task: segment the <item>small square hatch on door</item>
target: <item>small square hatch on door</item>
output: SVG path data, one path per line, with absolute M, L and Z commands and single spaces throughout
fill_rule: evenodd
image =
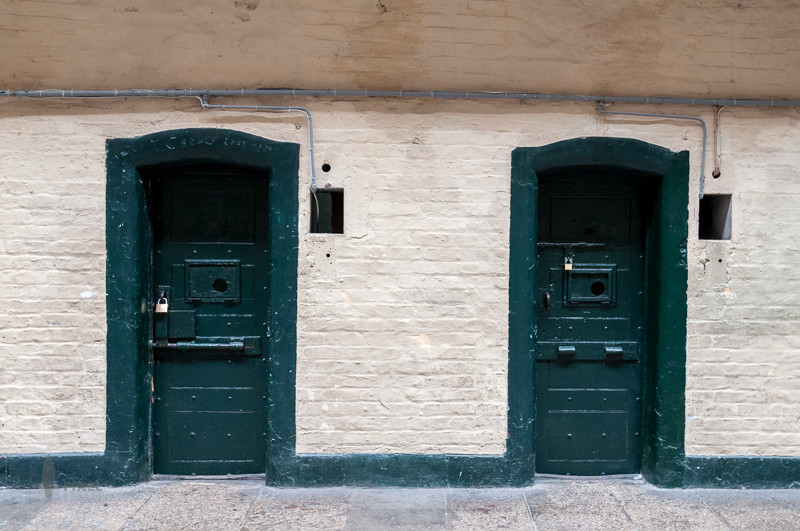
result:
M 185 297 L 187 302 L 214 303 L 240 303 L 240 273 L 241 265 L 239 260 L 208 260 L 186 259 L 185 263 L 186 277 L 186 292 Z
M 617 268 L 616 264 L 573 264 L 572 269 L 564 272 L 566 277 L 564 299 L 565 304 L 593 304 L 614 305 L 616 301 L 616 284 Z

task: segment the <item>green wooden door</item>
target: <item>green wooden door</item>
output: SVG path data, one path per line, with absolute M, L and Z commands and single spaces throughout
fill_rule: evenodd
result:
M 267 175 L 227 166 L 198 165 L 164 168 L 147 173 L 154 234 L 154 301 L 164 299 L 154 313 L 154 390 L 153 423 L 154 472 L 164 474 L 224 474 L 265 473 L 267 380 L 266 369 L 266 319 L 268 307 Z
M 642 191 L 636 180 L 606 175 L 597 172 L 540 179 L 537 287 L 538 329 L 536 380 L 536 470 L 541 473 L 592 475 L 640 472 L 641 444 L 640 440 L 643 324 L 644 230 L 642 220 Z

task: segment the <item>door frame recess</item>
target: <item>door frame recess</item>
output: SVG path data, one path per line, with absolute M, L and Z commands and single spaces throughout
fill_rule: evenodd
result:
M 664 487 L 679 487 L 683 485 L 684 463 L 687 289 L 688 269 L 686 257 L 688 233 L 689 155 L 687 151 L 676 153 L 662 147 L 637 140 L 624 138 L 590 137 L 562 141 L 540 147 L 518 148 L 512 152 L 509 287 L 509 446 L 515 438 L 517 447 L 530 449 L 530 459 L 534 461 L 536 428 L 535 409 L 535 364 L 537 345 L 537 321 L 535 276 L 538 238 L 538 175 L 594 168 L 612 169 L 627 174 L 634 173 L 654 183 L 655 193 L 652 216 L 646 220 L 645 261 L 645 331 L 643 365 L 642 474 L 651 483 Z
M 146 481 L 152 474 L 151 358 L 148 343 L 151 336 L 153 240 L 141 167 L 191 162 L 213 162 L 262 170 L 269 180 L 268 211 L 270 274 L 269 278 L 268 357 L 264 373 L 268 383 L 267 478 L 274 474 L 275 464 L 295 453 L 295 377 L 296 355 L 299 144 L 272 141 L 237 131 L 217 129 L 183 129 L 160 132 L 136 138 L 107 140 L 106 236 L 107 256 L 107 401 L 106 450 L 104 456 L 105 484 L 122 484 Z

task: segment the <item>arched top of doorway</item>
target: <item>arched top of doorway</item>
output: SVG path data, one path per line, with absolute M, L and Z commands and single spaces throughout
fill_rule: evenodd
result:
M 280 169 L 291 161 L 296 164 L 300 146 L 294 143 L 280 142 L 271 140 L 235 130 L 208 128 L 189 128 L 164 131 L 127 139 L 107 139 L 108 166 L 114 163 L 132 164 L 136 167 L 189 162 L 210 162 L 260 168 Z
M 658 176 L 667 174 L 676 163 L 688 156 L 688 152 L 674 152 L 666 148 L 639 140 L 627 138 L 603 137 L 581 137 L 557 142 L 539 147 L 521 147 L 514 150 L 513 155 L 515 160 L 519 159 L 528 168 L 537 173 L 563 170 L 572 167 L 592 167 L 617 168 L 628 172 Z M 531 174 L 526 171 L 520 178 Z

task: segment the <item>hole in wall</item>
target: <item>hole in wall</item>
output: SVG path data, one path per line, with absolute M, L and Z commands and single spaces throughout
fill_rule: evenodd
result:
M 322 171 L 326 173 L 330 172 L 332 168 L 330 164 L 326 162 L 324 163 L 323 163 L 321 167 Z
M 223 292 L 227 291 L 228 287 L 228 282 L 224 279 L 220 278 L 216 278 L 218 279 L 215 279 L 212 285 L 213 289 L 214 289 L 219 292 Z
M 702 240 L 731 240 L 731 220 L 732 202 L 730 194 L 706 194 L 700 200 L 700 204 L 698 220 L 698 237 Z
M 317 189 L 315 193 L 311 192 L 311 233 L 326 233 L 343 234 L 343 205 L 344 189 L 327 188 L 325 189 Z

